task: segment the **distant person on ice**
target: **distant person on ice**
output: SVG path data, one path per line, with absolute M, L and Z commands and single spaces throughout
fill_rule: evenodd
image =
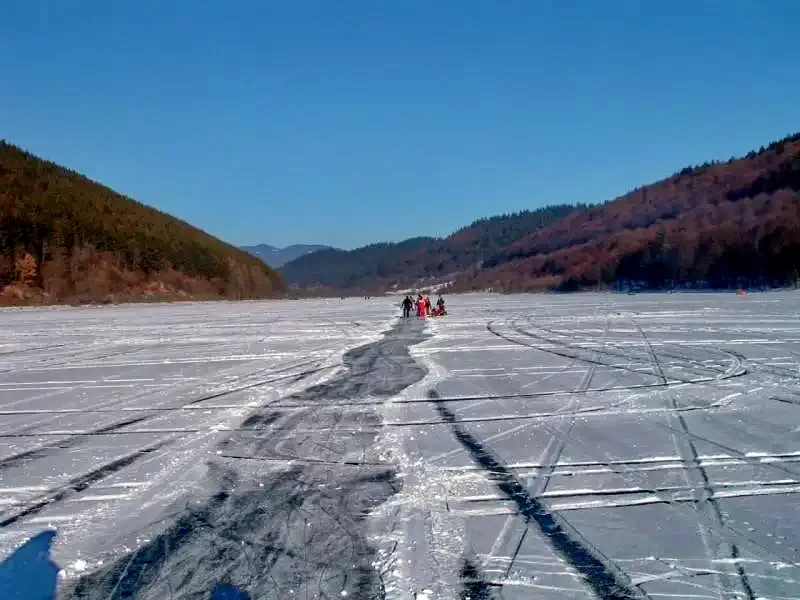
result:
M 426 306 L 425 301 L 421 293 L 420 295 L 419 293 L 417 303 L 417 317 L 426 317 Z
M 425 310 L 426 316 L 431 314 L 432 312 L 432 304 L 428 295 L 425 295 L 424 299 L 425 305 Z
M 439 317 L 447 315 L 444 299 L 440 296 L 437 301 L 436 306 L 432 310 L 430 314 L 434 317 Z
M 402 303 L 403 311 L 403 318 L 410 318 L 412 306 L 413 306 L 413 301 L 410 296 L 407 295 Z

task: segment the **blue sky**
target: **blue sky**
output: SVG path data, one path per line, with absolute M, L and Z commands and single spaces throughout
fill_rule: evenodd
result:
M 555 203 L 602 201 L 667 175 L 685 165 L 740 154 L 800 128 L 800 44 L 797 37 L 800 2 L 724 0 L 649 2 L 639 0 L 375 1 L 104 1 L 2 0 L 0 10 L 0 137 L 186 220 L 232 243 L 325 243 L 346 247 L 419 235 L 443 235 L 479 217 Z

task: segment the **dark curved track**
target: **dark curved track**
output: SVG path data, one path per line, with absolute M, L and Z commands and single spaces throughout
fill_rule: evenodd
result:
M 98 571 L 86 575 L 61 595 L 66 599 L 122 599 L 207 598 L 210 590 L 217 584 L 232 584 L 253 598 L 321 597 L 377 598 L 383 596 L 383 583 L 372 564 L 376 557 L 367 540 L 365 515 L 400 489 L 393 468 L 368 455 L 382 422 L 371 408 L 347 404 L 362 398 L 389 398 L 422 378 L 426 372 L 410 358 L 408 348 L 424 339 L 422 322 L 400 322 L 379 341 L 350 351 L 344 358 L 345 371 L 326 383 L 308 389 L 285 400 L 280 414 L 266 408 L 250 416 L 242 428 L 222 443 L 220 460 L 209 466 L 214 493 L 184 511 L 169 527 L 141 548 Z M 303 406 L 287 414 L 285 405 L 294 402 Z M 330 402 L 336 404 L 337 410 L 317 410 Z

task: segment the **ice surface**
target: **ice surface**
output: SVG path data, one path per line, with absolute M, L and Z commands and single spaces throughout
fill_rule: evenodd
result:
M 800 598 L 800 440 L 796 429 L 800 398 L 800 297 L 793 292 L 757 294 L 453 296 L 446 319 L 395 323 L 399 299 L 188 304 L 0 311 L 0 560 L 46 527 L 57 530 L 52 552 L 62 569 L 62 597 L 188 597 L 230 582 L 253 597 L 448 598 L 588 598 L 599 597 Z
M 384 545 L 396 543 L 402 566 L 391 583 L 401 589 L 434 589 L 440 597 L 455 597 L 477 578 L 505 598 L 653 597 L 790 598 L 800 597 L 800 515 L 796 495 L 800 490 L 797 423 L 800 334 L 800 298 L 795 292 L 740 296 L 729 294 L 581 295 L 492 297 L 475 295 L 451 298 L 449 317 L 430 323 L 431 337 L 410 352 L 427 367 L 430 375 L 389 404 L 383 441 L 403 466 L 405 489 L 378 510 L 405 524 L 396 534 L 383 536 Z M 426 401 L 432 389 L 440 395 L 441 411 Z M 462 573 L 469 563 L 472 579 Z
M 383 302 L 360 302 L 356 309 L 340 301 L 309 302 L 211 303 L 66 309 L 0 311 L 3 335 L 0 346 L 0 559 L 40 530 L 51 527 L 58 531 L 52 550 L 66 582 L 85 571 L 112 564 L 151 541 L 192 506 L 218 490 L 208 471 L 226 460 L 220 450 L 255 412 L 338 374 L 345 351 L 377 341 L 396 316 Z M 262 473 L 290 464 L 285 461 L 258 463 Z M 319 456 L 320 448 L 309 445 L 302 452 Z

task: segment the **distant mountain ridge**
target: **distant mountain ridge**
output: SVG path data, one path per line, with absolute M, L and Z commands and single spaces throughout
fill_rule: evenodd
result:
M 647 288 L 698 287 L 721 288 L 800 285 L 800 132 L 769 144 L 738 159 L 732 158 L 725 162 L 713 161 L 683 169 L 669 177 L 582 212 L 575 213 L 504 248 L 486 261 L 480 271 L 460 274 L 451 289 L 521 291 L 552 289 L 567 291 L 600 287 Z
M 284 264 L 280 271 L 289 284 L 317 293 L 380 291 L 445 284 L 448 291 L 492 290 L 499 291 L 575 290 L 605 288 L 723 287 L 800 285 L 800 133 L 773 142 L 743 157 L 686 167 L 666 178 L 600 204 L 560 205 L 479 220 L 445 238 L 413 238 L 397 243 L 377 243 L 350 251 L 326 250 L 306 255 Z
M 307 254 L 321 250 L 334 249 L 326 245 L 302 244 L 296 244 L 281 248 L 266 244 L 259 244 L 251 246 L 242 246 L 241 249 L 259 258 L 272 268 L 278 268 L 289 262 Z
M 413 285 L 419 282 L 438 281 L 471 268 L 476 268 L 487 258 L 509 245 L 573 212 L 586 210 L 585 206 L 556 205 L 544 208 L 477 220 L 445 238 L 415 237 L 396 243 L 377 243 L 350 251 L 338 250 L 324 250 L 303 256 L 282 266 L 280 270 L 287 282 L 302 287 L 321 287 L 348 290 L 379 291 L 405 285 Z

